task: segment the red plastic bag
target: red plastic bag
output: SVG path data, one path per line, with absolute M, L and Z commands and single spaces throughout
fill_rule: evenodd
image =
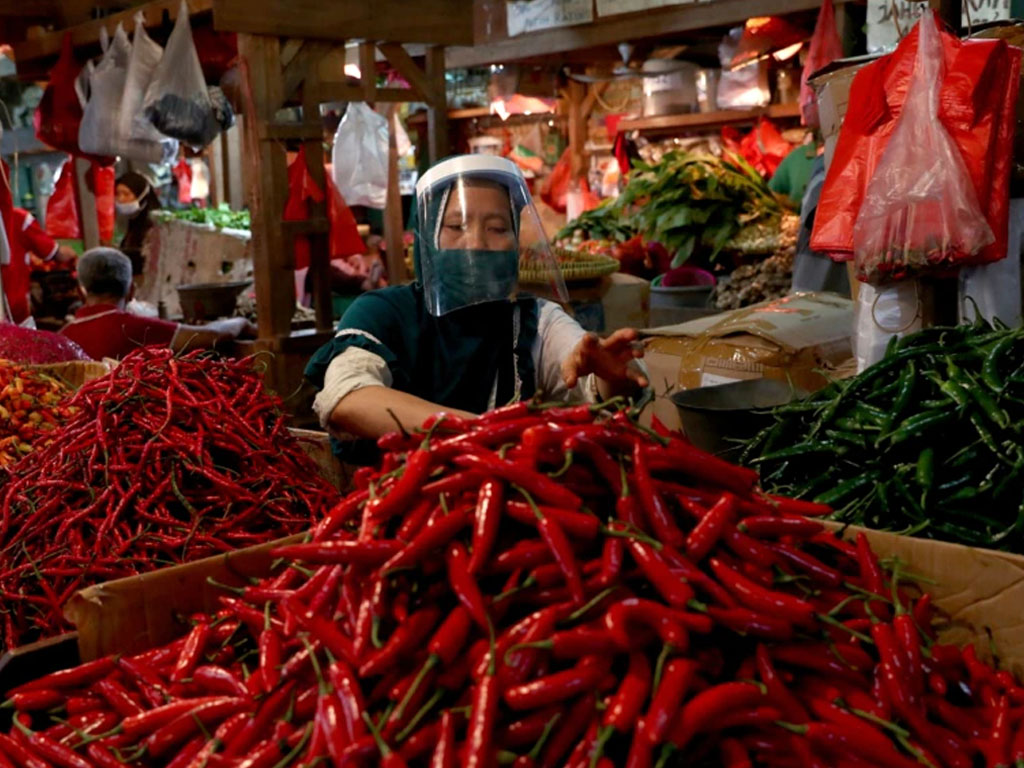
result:
M 750 132 L 743 136 L 733 127 L 722 128 L 722 139 L 726 148 L 740 156 L 753 167 L 766 179 L 771 178 L 783 160 L 794 147 L 784 139 L 774 124 L 769 120 L 762 118 Z
M 809 77 L 817 71 L 843 56 L 842 46 L 836 25 L 832 0 L 824 0 L 810 43 L 808 54 L 801 76 L 800 103 L 802 121 L 804 125 L 818 127 L 820 123 L 815 92 L 808 83 Z
M 59 239 L 81 239 L 80 221 L 74 187 L 74 160 L 70 160 L 64 163 L 57 176 L 53 193 L 47 203 L 45 221 L 46 232 L 52 237 Z
M 367 250 L 364 242 L 359 234 L 356 220 L 330 175 L 327 176 L 330 193 L 328 200 L 328 215 L 330 223 L 330 235 L 329 252 L 332 260 L 358 254 L 365 254 Z
M 559 213 L 565 213 L 567 197 L 571 172 L 571 156 L 568 148 L 563 153 L 543 185 L 541 192 L 541 198 L 546 204 Z
M 191 184 L 192 176 L 191 165 L 183 156 L 171 171 L 178 184 L 178 202 L 186 205 L 191 204 Z
M 303 221 L 309 218 L 309 201 L 321 203 L 324 199 L 324 193 L 315 183 L 308 171 L 304 146 L 300 146 L 295 158 L 288 166 L 289 194 L 284 208 L 283 221 Z M 294 241 L 295 269 L 304 269 L 310 265 L 310 248 L 308 238 L 298 234 Z
M 111 242 L 114 236 L 115 222 L 115 168 L 111 165 L 103 165 L 93 162 L 87 177 L 89 187 L 95 196 L 100 241 L 105 242 Z
M 961 40 L 941 29 L 939 35 L 945 74 L 938 96 L 938 119 L 959 152 L 977 200 L 995 240 L 970 257 L 956 260 L 959 266 L 997 261 L 1006 256 L 1008 229 L 1008 196 L 1015 108 L 1022 53 L 999 40 Z M 913 76 L 921 28 L 920 22 L 903 40 L 895 52 L 868 65 L 858 72 L 852 83 L 848 108 L 817 208 L 811 246 L 815 250 L 829 253 L 837 262 L 853 259 L 853 230 L 869 184 L 893 134 L 907 98 L 908 89 Z
M 870 180 L 853 230 L 854 250 L 859 279 L 876 284 L 909 277 L 937 266 L 943 268 L 968 262 L 995 239 L 985 218 L 961 154 L 937 118 L 939 94 L 943 73 L 942 49 L 936 25 L 929 10 L 922 18 L 915 68 L 904 106 L 890 140 Z

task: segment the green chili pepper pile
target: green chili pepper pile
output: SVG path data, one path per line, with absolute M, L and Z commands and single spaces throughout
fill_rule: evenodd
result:
M 743 460 L 759 469 L 765 488 L 834 506 L 836 519 L 865 526 L 974 545 L 1024 552 L 1024 365 L 1024 331 L 980 324 L 929 329 L 891 343 L 884 359 L 855 378 L 835 383 L 806 400 L 777 409 L 775 423 L 763 431 L 748 447 Z
M 335 503 L 339 494 L 318 475 L 317 468 L 288 431 L 279 400 L 268 393 L 253 359 L 220 360 L 199 352 L 175 358 L 169 349 L 144 347 L 124 359 L 112 373 L 85 384 L 67 404 L 78 411 L 53 437 L 53 441 L 0 473 L 0 648 L 9 648 L 68 630 L 62 607 L 74 591 L 94 584 L 265 542 L 306 529 Z
M 433 416 L 420 434 L 384 436 L 382 466 L 358 473 L 355 490 L 316 526 L 308 541 L 276 547 L 283 570 L 222 595 L 219 610 L 194 615 L 178 640 L 135 656 L 110 656 L 46 676 L 7 693 L 16 721 L 9 734 L 0 733 L 0 756 L 26 767 L 34 757 L 67 768 L 350 766 L 354 768 L 676 768 L 827 768 L 964 768 L 1005 765 L 1024 757 L 1024 692 L 1012 675 L 936 638 L 937 611 L 895 568 L 887 574 L 863 534 L 852 544 L 802 514 L 827 514 L 822 506 L 761 494 L 755 473 L 703 453 L 676 436 L 656 436 L 632 424 L 624 411 L 597 414 L 588 406 L 549 408 L 518 403 L 471 420 Z

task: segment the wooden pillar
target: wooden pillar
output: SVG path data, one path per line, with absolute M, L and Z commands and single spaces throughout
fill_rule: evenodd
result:
M 333 307 L 330 283 L 329 234 L 322 228 L 308 234 L 316 325 L 318 331 L 329 331 L 333 325 Z M 311 128 L 310 136 L 321 128 L 320 109 L 319 67 L 319 62 L 308 68 L 302 87 L 304 123 Z M 305 157 L 308 171 L 317 186 L 330 194 L 326 181 L 324 162 L 323 142 L 320 136 L 304 139 Z M 323 203 L 309 202 L 310 220 L 326 223 L 328 203 L 325 198 Z
M 224 154 L 224 166 L 223 173 L 225 189 L 225 199 L 232 208 L 236 210 L 243 208 L 245 204 L 244 171 L 242 144 L 243 128 L 245 117 L 239 114 L 236 118 L 236 125 L 223 134 Z
M 98 224 L 96 198 L 95 193 L 90 187 L 88 179 L 91 167 L 90 161 L 80 158 L 76 158 L 74 164 L 75 175 L 74 186 L 77 199 L 81 231 L 85 250 L 101 245 Z
M 225 201 L 224 157 L 223 146 L 223 133 L 211 143 L 205 154 L 210 173 L 210 190 L 211 204 L 214 208 Z
M 426 49 L 426 65 L 425 69 L 427 80 L 430 86 L 432 100 L 428 106 L 427 122 L 428 138 L 428 157 L 432 165 L 450 154 L 450 141 L 446 94 L 444 48 L 439 46 L 431 46 Z
M 568 115 L 568 144 L 570 153 L 571 171 L 571 178 L 578 179 L 585 173 L 585 146 L 587 134 L 586 126 L 587 118 L 584 112 L 583 103 L 586 97 L 586 88 L 582 83 L 569 79 L 565 98 Z
M 954 30 L 960 30 L 962 22 L 962 0 L 930 0 L 930 5 L 936 12 L 940 19 L 948 25 Z
M 386 252 L 386 265 L 390 284 L 394 285 L 406 282 L 406 272 L 403 241 L 404 229 L 399 182 L 397 141 L 396 136 L 395 123 L 398 119 L 397 104 L 388 104 L 387 113 L 389 131 L 388 174 L 388 182 L 386 202 L 384 214 L 384 233 Z
M 283 103 L 283 82 L 280 58 L 280 40 L 276 37 L 239 34 L 238 44 L 248 80 L 245 109 L 246 187 L 252 222 L 252 245 L 259 335 L 260 341 L 270 341 L 289 335 L 295 304 L 293 244 L 283 235 L 282 218 L 287 185 L 286 155 L 283 145 L 268 135 L 267 127 Z

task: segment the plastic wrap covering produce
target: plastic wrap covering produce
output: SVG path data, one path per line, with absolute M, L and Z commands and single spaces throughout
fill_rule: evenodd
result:
M 61 607 L 74 591 L 84 586 L 267 541 L 306 529 L 336 501 L 338 494 L 319 477 L 316 467 L 288 432 L 279 400 L 265 391 L 262 376 L 252 359 L 221 361 L 196 353 L 175 359 L 167 349 L 143 348 L 124 359 L 114 373 L 85 384 L 69 403 L 78 413 L 54 435 L 52 444 L 35 451 L 0 475 L 0 588 L 3 647 L 9 648 L 66 630 Z
M 138 656 L 105 658 L 37 680 L 12 692 L 15 723 L 0 749 L 22 763 L 33 754 L 63 765 L 287 766 L 317 764 L 364 766 L 802 766 L 971 766 L 980 754 L 993 766 L 1024 754 L 1018 711 L 1024 692 L 1009 674 L 982 665 L 973 652 L 933 642 L 932 605 L 895 572 L 885 571 L 862 537 L 854 544 L 837 539 L 801 513 L 826 513 L 821 506 L 758 494 L 753 473 L 701 453 L 677 438 L 657 438 L 631 425 L 624 412 L 595 416 L 586 407 L 539 411 L 519 404 L 487 415 L 477 422 L 435 421 L 427 435 L 386 437 L 382 469 L 361 475 L 361 489 L 334 508 L 307 542 L 278 548 L 284 570 L 225 598 L 217 613 L 193 615 L 186 637 Z
M 748 446 L 745 461 L 760 468 L 764 487 L 835 506 L 837 519 L 867 526 L 981 546 L 1024 552 L 1024 452 L 1017 432 L 1024 416 L 1024 331 L 977 325 L 928 329 L 892 342 L 884 358 L 854 378 L 836 382 L 807 400 L 777 409 L 775 422 Z
M 52 443 L 55 431 L 72 416 L 74 410 L 62 402 L 70 393 L 70 388 L 53 377 L 18 365 L 10 361 L 0 359 L 0 466 L 5 466 L 15 462 L 33 450 Z
M 25 328 L 13 324 L 0 321 L 0 359 L 9 360 L 20 363 L 43 364 L 92 359 L 77 344 L 63 336 L 52 332 Z

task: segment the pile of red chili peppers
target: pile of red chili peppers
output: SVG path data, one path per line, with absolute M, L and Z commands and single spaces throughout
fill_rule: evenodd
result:
M 34 449 L 52 442 L 54 431 L 72 416 L 73 410 L 62 403 L 70 391 L 69 387 L 51 376 L 7 360 L 0 359 L 0 467 L 16 462 Z
M 66 404 L 77 411 L 48 444 L 0 474 L 0 620 L 3 630 L 1 647 L 8 648 L 67 630 L 61 607 L 75 591 L 89 585 L 272 540 L 307 529 L 337 501 L 338 493 L 319 477 L 316 467 L 288 432 L 278 399 L 268 394 L 253 360 L 226 361 L 195 354 L 174 358 L 168 349 L 144 348 L 124 359 L 113 373 L 88 383 Z
M 931 602 L 895 570 L 885 571 L 862 537 L 852 544 L 832 536 L 806 515 L 826 512 L 816 505 L 758 494 L 755 475 L 699 452 L 677 437 L 655 436 L 631 424 L 625 412 L 595 416 L 585 407 L 537 410 L 515 405 L 468 423 L 445 417 L 427 425 L 427 435 L 384 437 L 382 468 L 359 476 L 359 489 L 329 512 L 307 542 L 279 547 L 282 570 L 223 597 L 219 613 L 194 616 L 186 637 L 135 657 L 108 657 L 31 682 L 11 693 L 16 726 L 0 739 L 0 754 L 23 767 L 38 759 L 69 768 L 136 766 L 282 768 L 289 765 L 483 767 L 742 766 L 877 768 L 1008 766 L 1024 758 L 1024 691 L 1010 675 L 980 662 L 972 652 L 935 642 Z

